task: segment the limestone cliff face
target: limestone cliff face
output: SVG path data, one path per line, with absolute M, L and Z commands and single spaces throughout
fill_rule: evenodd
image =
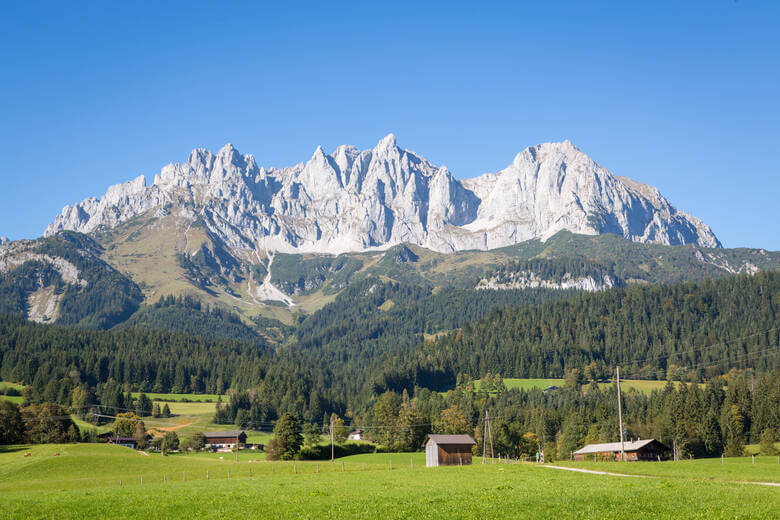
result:
M 229 143 L 216 153 L 196 148 L 184 163 L 166 165 L 148 186 L 144 177 L 109 188 L 105 195 L 65 207 L 45 232 L 46 237 L 61 230 L 88 232 L 113 227 L 150 210 L 191 215 L 233 248 L 289 252 L 341 253 L 411 243 L 442 252 L 470 249 L 492 249 L 536 238 L 546 239 L 562 229 L 583 234 L 614 233 L 634 241 L 673 245 L 691 243 L 707 247 L 721 247 L 711 229 L 698 219 L 675 209 L 655 188 L 610 173 L 568 142 L 542 144 L 523 150 L 503 171 L 460 181 L 445 167 L 437 167 L 416 153 L 399 148 L 392 133 L 370 150 L 361 151 L 351 146 L 339 146 L 331 155 L 318 148 L 308 162 L 281 169 L 260 168 L 252 155 L 242 155 Z

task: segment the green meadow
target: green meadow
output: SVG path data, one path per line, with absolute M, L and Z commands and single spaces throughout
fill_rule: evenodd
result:
M 83 444 L 12 447 L 0 451 L 0 517 L 12 519 L 61 518 L 257 518 L 543 518 L 555 519 L 572 518 L 780 518 L 780 488 L 744 483 L 749 481 L 780 482 L 780 466 L 776 470 L 769 459 L 752 465 L 750 458 L 686 462 L 583 464 L 577 467 L 617 470 L 652 476 L 637 478 L 577 473 L 531 464 L 481 464 L 477 457 L 473 466 L 425 468 L 423 453 L 370 454 L 348 457 L 332 462 L 265 462 L 262 453 L 241 452 L 237 463 L 232 454 L 146 455 L 122 447 Z
M 181 401 L 204 402 L 210 402 L 215 403 L 221 397 L 223 401 L 227 400 L 226 396 L 221 396 L 217 394 L 198 394 L 164 393 L 145 392 L 145 395 L 150 399 L 154 401 L 165 401 L 174 402 Z M 132 392 L 132 397 L 137 398 L 140 396 L 141 392 Z
M 23 385 L 7 381 L 0 381 L 0 399 L 4 399 L 15 403 L 20 404 L 24 401 L 22 396 L 12 396 L 4 395 L 4 388 L 12 388 L 21 392 L 24 387 Z
M 507 389 L 515 389 L 528 390 L 537 388 L 542 389 L 552 386 L 562 387 L 564 384 L 564 379 L 546 378 L 504 378 L 503 381 Z M 626 380 L 621 380 L 621 392 L 627 392 L 633 390 L 645 393 L 649 393 L 655 390 L 660 390 L 666 385 L 666 381 L 662 380 L 640 380 L 628 379 Z M 600 388 L 609 388 L 613 383 L 611 382 L 598 383 Z M 476 387 L 478 390 L 482 380 L 476 380 Z

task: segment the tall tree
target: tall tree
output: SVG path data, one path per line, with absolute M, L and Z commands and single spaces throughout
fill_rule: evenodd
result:
M 271 460 L 291 460 L 299 451 L 303 442 L 303 438 L 299 430 L 299 424 L 297 418 L 293 415 L 289 413 L 285 413 L 277 422 L 274 428 L 274 436 L 268 444 L 267 449 L 268 455 Z

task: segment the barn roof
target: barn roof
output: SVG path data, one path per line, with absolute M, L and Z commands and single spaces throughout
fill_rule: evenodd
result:
M 621 442 L 612 442 L 614 443 L 591 444 L 587 445 L 580 449 L 574 452 L 574 454 L 583 454 L 609 452 L 621 452 Z M 654 439 L 644 439 L 646 440 L 628 441 L 624 442 L 624 451 L 628 452 L 637 450 L 654 442 L 659 442 Z
M 232 430 L 230 431 L 226 431 L 204 432 L 203 435 L 207 438 L 219 438 L 226 437 L 224 438 L 238 437 L 245 432 L 242 430 Z
M 449 434 L 428 434 L 426 441 L 431 440 L 438 444 L 459 444 L 472 445 L 477 444 L 471 436 L 464 434 L 459 434 L 455 435 Z

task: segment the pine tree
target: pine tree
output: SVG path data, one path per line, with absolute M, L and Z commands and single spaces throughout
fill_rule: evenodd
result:
M 299 424 L 294 415 L 286 412 L 277 422 L 274 428 L 274 436 L 269 442 L 267 447 L 268 457 L 272 460 L 290 460 L 297 454 L 301 447 L 303 441 L 303 437 L 299 431 Z

